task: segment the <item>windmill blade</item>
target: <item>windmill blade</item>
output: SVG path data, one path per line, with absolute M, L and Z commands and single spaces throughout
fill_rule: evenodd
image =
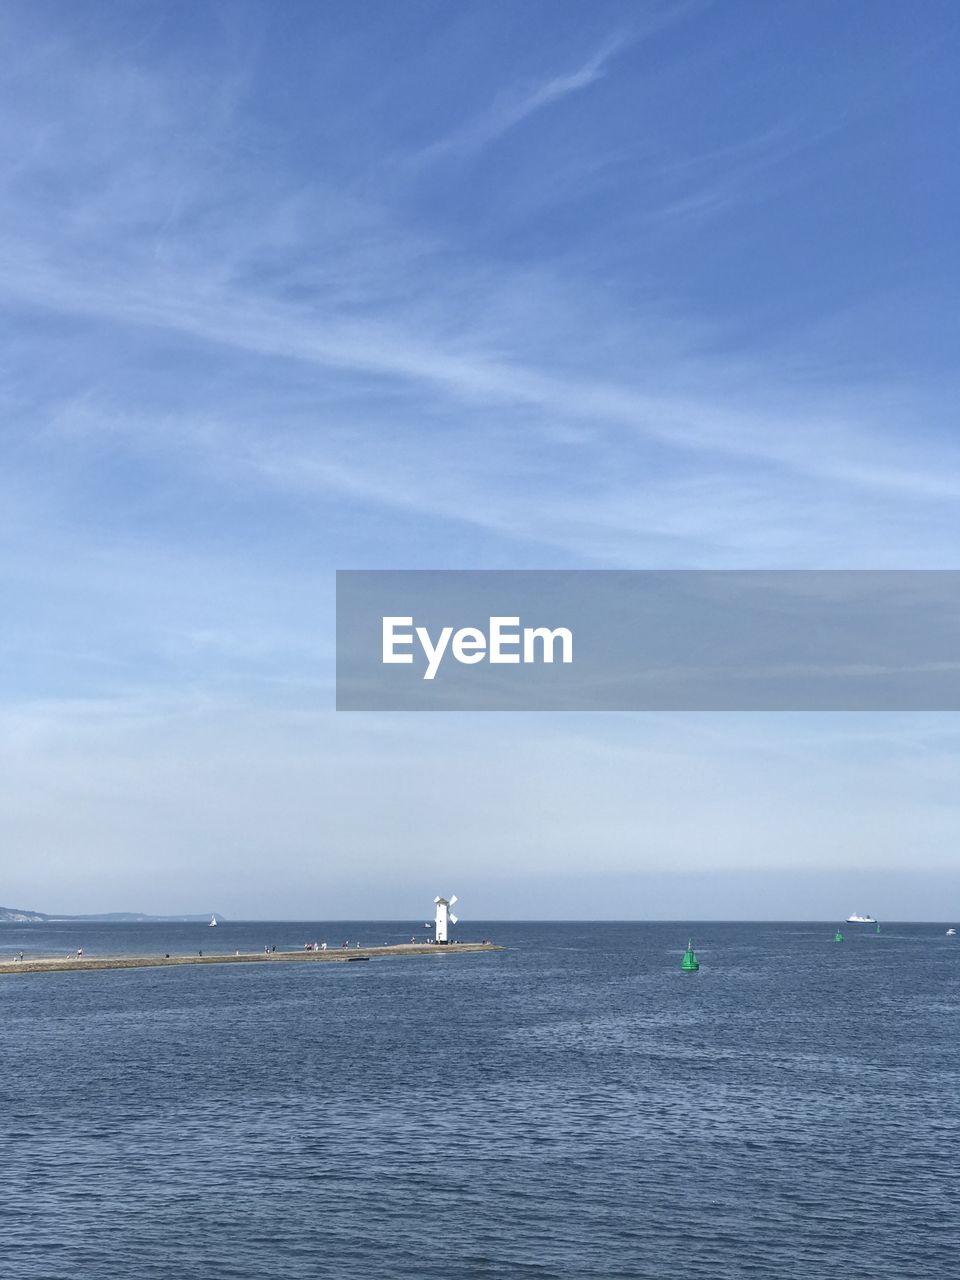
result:
M 454 925 L 458 923 L 458 917 L 450 912 L 449 919 L 450 923 Z
M 449 905 L 452 907 L 458 900 L 457 896 L 454 893 L 449 900 Z
M 441 898 L 438 896 L 434 898 L 434 902 L 435 904 L 439 904 L 441 902 Z

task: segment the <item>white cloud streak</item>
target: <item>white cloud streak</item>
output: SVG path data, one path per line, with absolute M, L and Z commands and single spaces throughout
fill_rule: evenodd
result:
M 520 90 L 501 91 L 488 109 L 456 130 L 424 148 L 413 157 L 413 164 L 426 165 L 448 157 L 469 155 L 478 151 L 514 129 L 529 117 L 570 96 L 587 90 L 604 76 L 611 60 L 627 41 L 623 36 L 608 40 L 579 67 L 571 72 L 551 77 Z

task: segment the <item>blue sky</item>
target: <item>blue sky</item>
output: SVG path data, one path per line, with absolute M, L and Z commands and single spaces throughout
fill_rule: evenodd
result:
M 545 885 L 549 914 L 684 914 L 772 914 L 898 911 L 905 871 L 916 871 L 914 914 L 938 914 L 956 865 L 958 728 L 954 717 L 348 717 L 331 712 L 333 570 L 348 567 L 955 567 L 960 491 L 956 341 L 960 17 L 949 3 L 402 4 L 242 4 L 6 4 L 2 10 L 0 288 L 2 335 L 0 513 L 0 843 L 9 857 L 0 901 L 52 909 L 218 909 L 234 915 L 422 914 L 421 899 L 452 888 L 475 913 L 516 914 L 521 886 Z M 721 881 L 670 883 L 678 864 Z

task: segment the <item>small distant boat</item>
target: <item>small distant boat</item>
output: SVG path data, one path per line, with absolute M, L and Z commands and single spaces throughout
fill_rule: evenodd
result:
M 875 924 L 877 923 L 876 919 L 868 914 L 862 914 L 854 913 L 847 917 L 846 923 L 852 923 Z
M 215 914 L 213 914 L 209 923 L 209 927 L 214 927 L 218 925 L 218 922 L 216 918 Z
M 955 936 L 957 932 L 956 928 L 950 927 L 946 932 L 946 936 Z

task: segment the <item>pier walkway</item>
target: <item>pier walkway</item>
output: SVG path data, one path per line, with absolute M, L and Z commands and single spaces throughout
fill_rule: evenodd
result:
M 229 953 L 212 952 L 183 955 L 120 955 L 72 957 L 33 957 L 26 955 L 22 961 L 14 959 L 0 962 L 0 975 L 177 966 L 182 965 L 275 963 L 301 962 L 314 963 L 344 962 L 413 956 L 443 957 L 503 950 L 502 946 L 488 942 L 464 942 L 445 945 L 426 943 L 413 943 L 360 947 L 339 947 L 326 950 L 309 950 Z

